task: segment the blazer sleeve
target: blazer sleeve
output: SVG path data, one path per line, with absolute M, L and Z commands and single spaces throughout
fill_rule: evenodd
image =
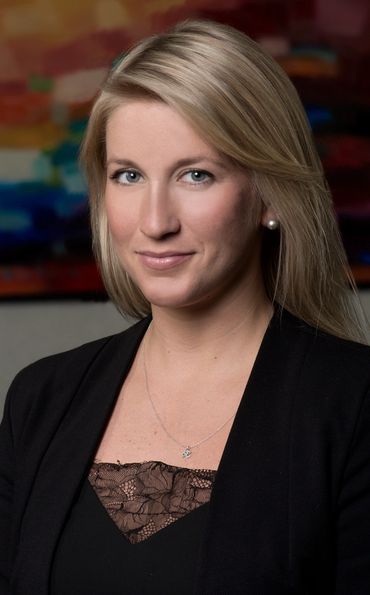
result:
M 0 595 L 7 595 L 11 592 L 9 583 L 10 579 L 11 547 L 11 529 L 13 498 L 13 491 L 14 477 L 16 464 L 15 459 L 11 415 L 11 410 L 12 395 L 15 390 L 16 379 L 10 388 L 6 399 L 3 417 L 0 427 Z
M 10 386 L 5 402 L 3 418 L 0 425 L 0 595 L 9 595 L 11 590 L 13 559 L 17 545 L 21 512 L 19 507 L 20 491 L 19 482 L 20 468 L 24 463 L 24 453 L 33 448 L 32 440 L 36 438 L 38 430 L 42 441 L 47 439 L 48 434 L 64 413 L 82 378 L 97 355 L 111 338 L 107 337 L 87 344 L 70 351 L 45 358 L 29 365 L 18 373 Z M 59 401 L 55 400 L 46 408 L 45 394 L 54 394 L 55 386 L 59 386 L 65 377 L 69 381 L 64 383 L 65 391 Z M 36 418 L 44 423 L 43 430 L 35 422 Z M 52 409 L 53 416 L 49 416 Z
M 336 586 L 335 595 L 367 595 L 370 591 L 370 389 L 363 402 L 352 439 L 341 484 L 340 494 L 338 501 L 336 525 L 337 529 L 336 542 L 337 546 L 336 557 Z

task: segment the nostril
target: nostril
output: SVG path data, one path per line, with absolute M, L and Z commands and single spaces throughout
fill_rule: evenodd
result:
M 158 239 L 161 238 L 178 233 L 180 226 L 180 221 L 175 215 L 163 210 L 160 211 L 152 209 L 149 211 L 144 211 L 140 227 L 142 232 L 147 236 Z
M 141 232 L 146 236 L 155 239 L 164 239 L 178 233 L 180 229 L 180 225 L 174 225 L 158 226 L 148 225 L 141 225 Z

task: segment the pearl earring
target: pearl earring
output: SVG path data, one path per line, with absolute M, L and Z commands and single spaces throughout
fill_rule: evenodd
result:
M 271 219 L 267 221 L 267 228 L 270 230 L 276 230 L 278 228 L 279 224 L 277 220 Z

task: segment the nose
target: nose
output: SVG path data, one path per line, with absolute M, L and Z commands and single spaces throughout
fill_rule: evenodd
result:
M 180 221 L 176 212 L 176 206 L 171 198 L 170 193 L 166 185 L 159 182 L 153 182 L 148 185 L 146 194 L 143 198 L 140 216 L 140 228 L 143 234 L 152 239 L 161 239 L 168 235 L 176 234 L 180 229 Z

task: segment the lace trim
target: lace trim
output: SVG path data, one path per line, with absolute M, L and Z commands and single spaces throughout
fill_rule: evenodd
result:
M 165 463 L 156 461 L 149 461 L 141 463 L 131 463 L 121 464 L 94 462 L 89 473 L 88 479 L 101 502 L 112 519 L 120 530 L 131 543 L 136 544 L 150 537 L 157 532 L 210 500 L 211 492 L 216 474 L 216 470 L 198 469 L 188 469 L 169 465 Z

